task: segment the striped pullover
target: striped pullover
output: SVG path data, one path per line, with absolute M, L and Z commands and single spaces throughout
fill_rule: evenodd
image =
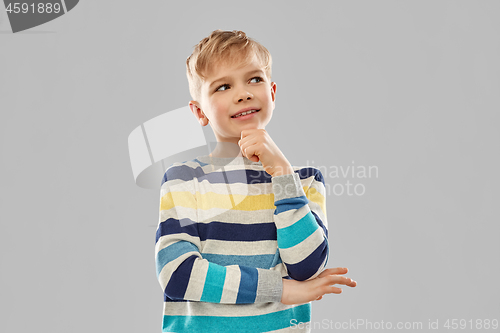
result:
M 162 180 L 160 194 L 160 215 L 156 235 L 155 254 L 157 277 L 164 294 L 163 323 L 162 332 L 310 332 L 308 325 L 311 319 L 311 303 L 296 305 L 286 305 L 280 302 L 283 288 L 282 278 L 293 279 L 302 281 L 316 277 L 326 266 L 329 253 L 324 180 L 320 171 L 313 167 L 293 167 L 294 173 L 271 177 L 264 169 L 261 162 L 254 162 L 241 155 L 235 158 L 212 157 L 206 155 L 187 161 L 174 163 L 168 167 Z

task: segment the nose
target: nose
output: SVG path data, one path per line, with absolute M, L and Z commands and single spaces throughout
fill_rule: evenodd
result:
M 250 92 L 245 89 L 243 89 L 239 91 L 236 96 L 238 102 L 240 102 L 244 100 L 250 100 L 254 97 L 253 96 Z

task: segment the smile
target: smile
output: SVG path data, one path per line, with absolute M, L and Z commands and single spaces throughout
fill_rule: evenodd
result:
M 243 120 L 252 118 L 254 114 L 258 113 L 261 110 L 252 110 L 242 113 L 243 115 L 233 116 L 230 118 L 236 119 Z

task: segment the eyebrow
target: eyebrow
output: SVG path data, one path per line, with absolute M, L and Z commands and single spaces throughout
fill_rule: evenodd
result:
M 209 89 L 212 89 L 214 85 L 216 85 L 217 82 L 222 81 L 226 81 L 230 78 L 227 76 L 215 80 L 209 85 Z M 260 69 L 255 69 L 257 70 L 252 70 L 246 73 L 245 72 L 245 76 L 251 75 L 251 74 L 259 72 L 260 73 L 265 73 Z

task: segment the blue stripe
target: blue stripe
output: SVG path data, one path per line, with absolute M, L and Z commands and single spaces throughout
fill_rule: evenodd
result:
M 167 296 L 173 300 L 183 300 L 185 295 L 188 284 L 193 266 L 196 259 L 199 258 L 197 255 L 192 255 L 182 262 L 172 274 L 170 278 L 164 291 L 165 296 Z
M 329 244 L 327 239 L 326 242 L 327 247 L 326 252 L 326 256 L 325 267 L 327 266 L 329 258 Z
M 208 239 L 231 241 L 248 241 L 277 240 L 276 227 L 274 222 L 264 223 L 245 224 L 237 223 L 216 222 L 204 223 L 197 223 L 187 218 L 181 219 L 183 227 L 176 218 L 170 218 L 165 221 L 160 223 L 156 233 L 156 243 L 163 236 L 181 233 L 186 233 L 195 237 L 199 237 L 202 242 Z
M 168 167 L 162 179 L 161 184 L 162 185 L 167 181 L 173 180 L 176 179 L 180 179 L 186 181 L 191 181 L 194 177 L 194 171 L 196 170 L 186 165 L 174 166 L 173 167 L 173 164 Z
M 194 251 L 198 252 L 198 248 L 193 244 L 189 242 L 185 241 L 180 241 L 173 244 L 159 251 L 156 258 L 157 278 L 163 268 L 163 267 L 171 261 L 186 253 Z
M 179 221 L 178 219 L 172 218 L 168 218 L 168 219 L 160 223 L 158 228 L 156 232 L 156 243 L 163 236 L 173 234 L 185 233 L 195 237 L 199 236 L 198 235 L 198 231 L 197 227 L 196 222 L 188 218 L 183 218 Z
M 314 216 L 318 224 L 323 230 L 327 238 L 328 238 L 328 230 L 325 226 L 323 222 L 316 213 L 312 210 L 311 211 L 311 212 Z
M 188 300 L 180 299 L 175 299 L 168 297 L 164 292 L 164 302 L 188 302 Z
M 200 301 L 203 302 L 219 303 L 222 295 L 223 287 L 225 281 L 226 271 L 226 267 L 222 266 L 209 262 L 208 270 L 206 275 L 205 282 L 202 295 Z
M 297 171 L 298 175 L 299 174 L 300 179 L 306 179 L 312 176 L 314 176 L 314 180 L 318 182 L 320 182 L 325 186 L 324 178 L 320 170 L 313 167 L 305 167 Z
M 299 197 L 282 199 L 275 202 L 276 209 L 274 213 L 276 215 L 277 215 L 285 211 L 291 210 L 294 209 L 299 209 L 309 203 L 309 201 L 306 196 L 301 196 Z
M 308 256 L 303 260 L 295 264 L 286 264 L 286 268 L 289 275 L 293 279 L 298 281 L 302 281 L 306 280 L 315 274 L 320 268 L 320 266 L 323 262 L 328 256 L 328 243 L 325 238 L 322 243 Z M 326 268 L 326 262 L 325 265 Z
M 240 304 L 241 303 L 254 303 L 256 297 L 258 278 L 258 272 L 256 268 L 244 266 L 239 266 L 241 275 L 239 288 L 236 303 Z
M 226 316 L 186 316 L 164 315 L 163 320 L 163 332 L 197 332 L 212 333 L 261 332 L 265 332 L 287 328 L 294 329 L 298 329 L 295 325 L 303 324 L 299 326 L 305 326 L 311 319 L 311 303 L 306 303 L 292 308 L 267 314 L 251 316 L 238 316 L 234 317 Z
M 274 267 L 279 264 L 282 263 L 281 257 L 279 252 L 279 248 L 277 248 L 277 249 L 274 256 L 273 260 L 270 266 L 270 267 Z
M 271 183 L 272 178 L 268 173 L 263 170 L 262 171 L 246 169 L 240 169 L 228 171 L 223 170 L 219 172 L 211 172 L 206 174 L 200 169 L 198 176 L 197 174 L 199 184 L 204 180 L 211 184 L 252 184 Z
M 292 247 L 302 242 L 319 228 L 315 218 L 309 211 L 305 216 L 293 224 L 287 227 L 278 229 L 277 232 L 278 248 L 284 249 Z
M 230 255 L 218 254 L 202 253 L 202 257 L 207 260 L 214 263 L 221 265 L 221 266 L 238 265 L 253 267 L 258 268 L 268 269 L 276 265 L 271 266 L 275 258 L 275 254 L 251 255 Z
M 238 183 L 253 184 L 268 183 L 272 183 L 272 178 L 268 173 L 264 171 L 245 169 L 234 170 L 228 171 L 222 170 L 219 172 L 211 172 L 207 174 L 203 171 L 202 166 L 208 165 L 196 159 L 190 161 L 193 161 L 201 165 L 194 168 L 186 165 L 180 165 L 176 166 L 170 165 L 162 178 L 161 185 L 167 181 L 175 179 L 181 179 L 185 181 L 190 181 L 197 177 L 199 182 L 206 179 L 210 184 L 221 183 L 231 184 Z M 294 172 L 298 174 L 300 179 L 306 179 L 313 176 L 315 180 L 325 185 L 323 176 L 319 169 L 312 167 L 304 167 L 299 170 L 294 170 Z M 185 164 L 186 161 L 180 162 Z
M 276 240 L 276 227 L 274 221 L 267 223 L 255 223 L 251 224 L 229 223 L 221 222 L 199 223 L 197 226 L 201 242 L 202 241 L 209 239 L 232 241 L 251 241 L 272 240 Z

